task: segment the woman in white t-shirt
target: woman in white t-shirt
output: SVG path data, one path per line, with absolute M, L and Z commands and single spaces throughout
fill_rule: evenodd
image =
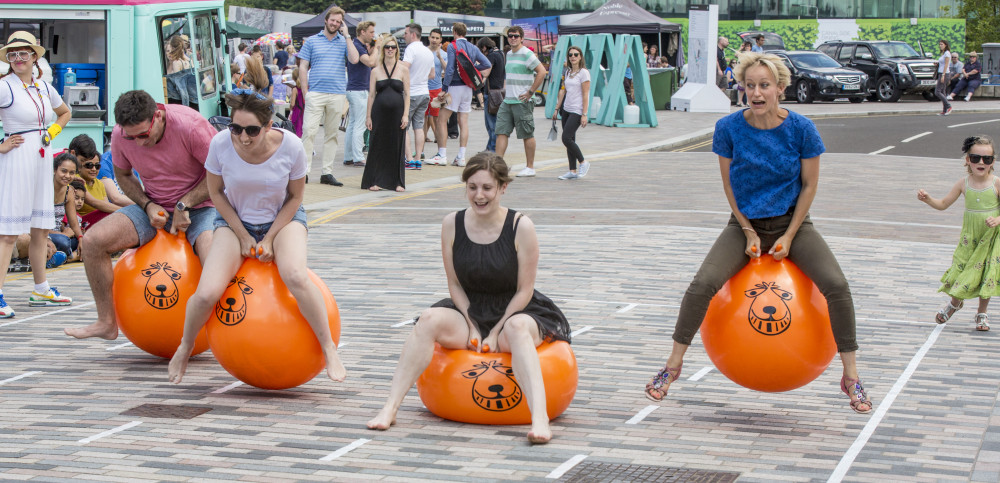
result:
M 952 107 L 947 97 L 950 73 L 950 65 L 951 59 L 950 46 L 947 40 L 943 39 L 939 41 L 939 48 L 941 55 L 938 61 L 937 78 L 937 82 L 935 90 L 935 95 L 943 102 L 943 111 L 937 115 L 949 115 L 952 111 Z
M 169 380 L 177 384 L 181 381 L 197 335 L 210 316 L 213 308 L 242 264 L 244 258 L 255 256 L 263 262 L 275 261 L 282 279 L 298 303 L 298 307 L 316 335 L 326 360 L 328 376 L 335 381 L 343 381 L 347 372 L 340 360 L 329 329 L 326 309 L 320 289 L 310 281 L 306 264 L 307 224 L 302 204 L 307 168 L 307 158 L 301 140 L 292 133 L 270 125 L 274 100 L 254 90 L 237 89 L 226 95 L 226 102 L 232 111 L 232 120 L 228 131 L 219 132 L 211 141 L 205 165 L 210 198 L 218 211 L 213 241 L 196 291 L 188 301 L 182 341 L 169 365 Z M 249 82 L 254 86 L 267 85 L 261 64 L 249 63 L 247 74 Z
M 583 67 L 584 63 L 583 51 L 578 46 L 571 46 L 567 52 L 566 70 L 563 81 L 564 89 L 560 91 L 553 119 L 561 115 L 563 128 L 562 141 L 567 150 L 569 165 L 569 171 L 557 178 L 561 180 L 584 178 L 589 170 L 591 164 L 585 161 L 581 150 L 575 141 L 576 130 L 581 127 L 586 127 L 588 121 L 587 116 L 589 104 L 590 80 L 589 71 Z

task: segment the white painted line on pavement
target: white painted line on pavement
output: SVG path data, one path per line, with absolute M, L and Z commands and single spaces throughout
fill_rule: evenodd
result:
M 37 374 L 41 373 L 43 371 L 30 371 L 20 375 L 9 378 L 4 380 L 0 380 L 0 386 L 7 384 L 7 383 L 16 381 Z
M 361 438 L 321 458 L 320 457 L 320 461 L 331 461 L 353 450 L 370 441 L 370 439 Z
M 648 405 L 625 423 L 626 424 L 637 424 L 643 420 L 647 416 L 661 406 L 654 405 Z
M 838 483 L 842 481 L 856 458 L 868 441 L 890 408 L 894 401 L 916 370 L 923 358 L 936 341 L 946 324 L 940 324 L 935 327 L 923 345 L 913 357 L 908 365 L 873 413 L 865 426 L 854 442 L 842 458 L 827 481 L 831 483 Z
M 129 346 L 134 344 L 131 342 L 127 342 L 120 344 L 107 348 L 106 351 L 112 351 Z
M 712 366 L 708 366 L 703 368 L 693 375 L 688 378 L 688 381 L 698 381 L 710 372 L 711 372 L 713 368 Z
M 125 424 L 115 428 L 111 429 L 90 437 L 79 440 L 78 443 L 83 444 L 87 444 L 101 438 L 123 431 L 142 424 L 142 421 L 132 421 L 132 422 Z
M 896 147 L 894 146 L 888 146 L 886 147 L 881 149 L 867 154 L 871 155 L 877 155 L 892 149 Z
M 396 328 L 401 327 L 408 324 L 415 323 L 416 319 L 409 319 L 395 324 L 390 327 Z
M 579 335 L 580 334 L 587 332 L 594 328 L 593 326 L 586 326 L 584 327 L 570 333 L 571 337 L 575 337 Z
M 620 309 L 615 313 L 624 313 L 629 311 L 639 305 L 635 303 L 631 303 Z
M 49 316 L 63 312 L 93 305 L 96 302 L 89 302 L 77 305 L 76 305 L 53 311 L 35 315 L 27 318 L 5 323 L 4 324 L 0 324 L 0 328 L 24 322 L 27 322 L 39 318 Z
M 342 341 L 341 343 L 337 345 L 337 348 L 338 350 L 343 347 L 348 345 L 350 343 L 348 342 L 344 342 Z
M 558 479 L 575 466 L 584 460 L 588 456 L 583 454 L 579 454 L 574 456 L 549 473 L 546 477 L 548 479 Z
M 242 381 L 237 381 L 214 391 L 210 394 L 221 394 L 240 386 L 244 384 Z
M 903 143 L 907 143 L 914 140 L 927 135 L 932 134 L 932 132 L 924 132 L 908 138 L 907 138 L 901 141 Z
M 966 126 L 987 123 L 1000 121 L 1000 119 L 990 119 L 992 120 L 988 120 L 973 122 L 963 123 L 954 125 L 946 126 L 949 128 L 963 127 Z

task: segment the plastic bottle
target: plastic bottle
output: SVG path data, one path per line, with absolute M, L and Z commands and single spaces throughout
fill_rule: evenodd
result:
M 76 86 L 76 75 L 71 68 L 67 68 L 67 70 L 64 76 L 64 86 Z

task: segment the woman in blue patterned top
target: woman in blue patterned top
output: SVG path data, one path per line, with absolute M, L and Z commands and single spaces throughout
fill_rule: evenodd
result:
M 712 297 L 735 274 L 765 249 L 777 260 L 788 257 L 816 284 L 827 300 L 833 333 L 844 367 L 841 389 L 850 396 L 850 407 L 858 413 L 869 413 L 873 407 L 861 384 L 856 365 L 855 313 L 849 286 L 835 257 L 809 219 L 808 212 L 816 194 L 820 157 L 825 148 L 816 127 L 805 117 L 780 107 L 780 101 L 790 80 L 790 71 L 776 55 L 758 53 L 742 54 L 735 71 L 736 80 L 745 86 L 749 99 L 749 108 L 726 116 L 716 123 L 712 151 L 718 155 L 724 190 L 733 214 L 708 254 L 683 298 L 673 336 L 673 348 L 665 366 L 646 387 L 646 397 L 659 402 L 666 396 L 669 387 L 680 375 L 684 355 L 705 316 Z

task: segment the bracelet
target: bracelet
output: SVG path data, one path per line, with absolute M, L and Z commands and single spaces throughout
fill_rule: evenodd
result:
M 756 234 L 756 231 L 751 227 L 740 227 L 745 231 L 749 231 L 755 234 Z
M 153 202 L 154 201 L 150 199 L 144 204 L 143 211 L 146 212 L 149 204 Z

